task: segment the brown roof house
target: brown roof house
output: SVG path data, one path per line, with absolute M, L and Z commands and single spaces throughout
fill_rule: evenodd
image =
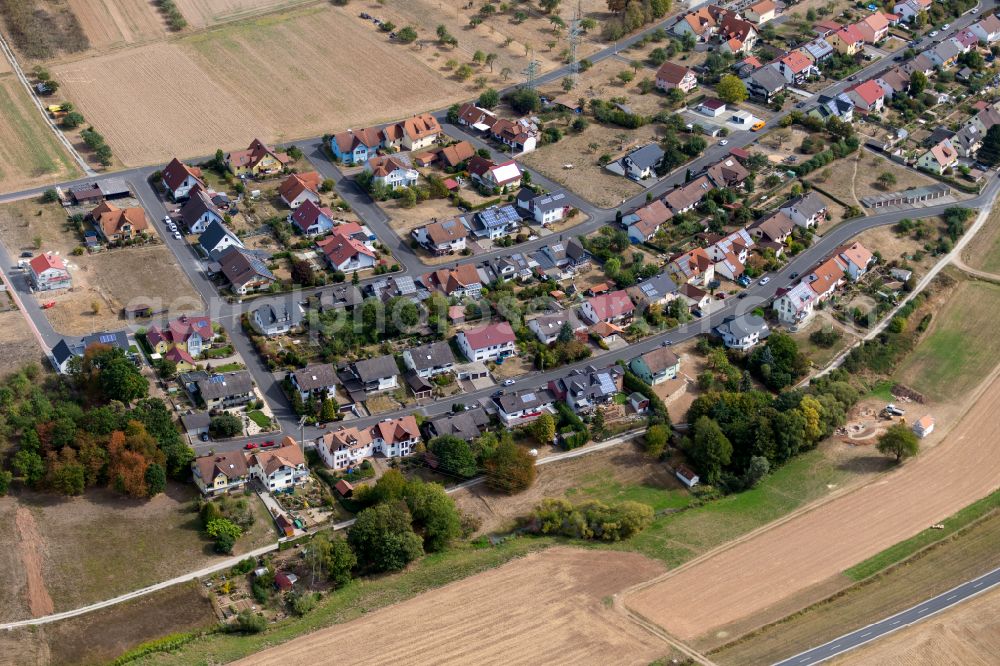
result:
M 210 497 L 226 493 L 243 488 L 247 481 L 249 473 L 246 459 L 242 451 L 234 450 L 198 457 L 191 464 L 194 481 L 203 495 Z
M 283 202 L 290 208 L 295 209 L 308 200 L 316 204 L 320 203 L 319 189 L 322 178 L 318 172 L 312 171 L 298 174 L 292 174 L 282 182 L 277 190 Z
M 279 447 L 273 449 L 255 450 L 247 455 L 247 460 L 249 471 L 249 476 L 263 484 L 266 488 L 272 492 L 288 491 L 299 485 L 306 483 L 309 479 L 309 471 L 302 450 L 293 438 L 286 436 Z
M 149 227 L 143 207 L 133 207 L 122 209 L 109 202 L 105 201 L 90 212 L 89 217 L 96 231 L 108 244 L 133 240 L 140 234 L 148 231 Z
M 689 68 L 668 61 L 663 63 L 658 70 L 656 74 L 656 86 L 661 89 L 667 91 L 674 88 L 677 88 L 686 93 L 697 87 L 697 78 L 693 70 Z
M 225 160 L 230 171 L 236 176 L 259 176 L 268 175 L 280 172 L 285 166 L 291 162 L 291 158 L 285 153 L 279 152 L 268 146 L 258 139 L 254 139 L 246 150 L 234 151 L 225 156 Z

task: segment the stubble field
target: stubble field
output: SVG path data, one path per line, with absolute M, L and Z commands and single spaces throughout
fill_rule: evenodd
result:
M 200 28 L 223 22 L 271 11 L 275 11 L 315 0 L 176 0 L 176 5 L 191 27 Z
M 76 15 L 93 49 L 101 51 L 161 38 L 166 35 L 166 25 L 163 17 L 158 13 L 154 4 L 146 0 L 68 0 L 68 5 Z
M 127 166 L 163 162 L 174 156 L 206 155 L 216 148 L 243 148 L 255 137 L 274 142 L 338 131 L 354 126 L 397 119 L 424 110 L 442 107 L 464 94 L 465 88 L 457 82 L 447 80 L 412 56 L 411 47 L 392 43 L 336 6 L 320 6 L 235 23 L 175 41 L 157 43 L 53 67 L 53 75 L 61 81 L 65 94 L 104 135 L 119 159 Z
M 846 568 L 908 537 L 996 489 L 1000 475 L 1000 422 L 994 417 L 1000 407 L 1000 380 L 995 374 L 989 378 L 960 423 L 940 443 L 877 482 L 828 501 L 748 539 L 642 587 L 626 599 L 628 606 L 680 638 L 704 646 L 716 645 L 730 635 L 724 629 L 739 626 L 742 632 L 788 614 L 794 609 L 778 606 L 795 596 L 805 605 L 809 593 L 838 580 Z
M 398 664 L 537 663 L 556 664 L 613 663 L 622 664 L 647 664 L 667 653 L 670 647 L 610 608 L 609 597 L 664 570 L 661 564 L 635 554 L 553 548 L 449 585 L 343 625 L 326 628 L 237 662 L 241 666 L 317 662 L 334 653 L 343 663 Z M 390 639 L 385 634 L 386 627 L 392 627 Z

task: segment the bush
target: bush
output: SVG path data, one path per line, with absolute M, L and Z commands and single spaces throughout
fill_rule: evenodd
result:
M 226 413 L 213 417 L 210 421 L 209 429 L 213 434 L 213 436 L 225 438 L 234 437 L 243 433 L 243 424 L 240 418 L 230 413 Z
M 263 616 L 248 610 L 244 610 L 238 614 L 236 623 L 227 626 L 227 630 L 233 632 L 252 634 L 260 633 L 267 628 L 267 621 Z
M 526 529 L 537 534 L 554 534 L 579 539 L 610 541 L 620 541 L 639 533 L 652 524 L 654 514 L 651 506 L 632 501 L 626 501 L 610 506 L 596 500 L 585 501 L 577 505 L 562 499 L 545 499 L 532 511 L 524 521 Z

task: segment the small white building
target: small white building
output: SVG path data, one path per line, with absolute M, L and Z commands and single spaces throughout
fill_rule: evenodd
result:
M 935 419 L 929 415 L 925 415 L 914 423 L 913 428 L 914 433 L 921 439 L 930 435 L 933 431 L 935 426 Z

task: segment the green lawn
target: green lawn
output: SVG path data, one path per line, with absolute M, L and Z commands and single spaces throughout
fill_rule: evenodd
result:
M 233 355 L 234 351 L 232 347 L 228 345 L 222 347 L 205 349 L 202 354 L 206 358 L 210 359 L 223 358 Z
M 271 419 L 259 410 L 255 410 L 248 413 L 248 418 L 249 418 L 262 429 L 266 429 L 271 427 Z
M 927 546 L 944 539 L 1000 507 L 1000 490 L 964 508 L 957 513 L 942 521 L 943 529 L 926 529 L 911 538 L 896 544 L 845 571 L 846 575 L 857 581 L 864 579 L 905 559 Z
M 865 397 L 865 399 L 874 398 L 878 398 L 887 402 L 893 402 L 894 398 L 891 392 L 894 382 L 890 381 L 880 381 L 873 387 Z
M 79 172 L 75 163 L 65 151 L 52 132 L 45 124 L 39 112 L 31 103 L 20 84 L 10 75 L 6 75 L 0 86 L 0 126 L 6 139 L 0 147 L 0 179 L 10 178 L 14 181 L 50 176 L 76 176 Z
M 213 367 L 213 372 L 218 373 L 222 373 L 235 371 L 244 369 L 244 365 L 240 363 L 236 362 L 231 362 L 233 363 L 224 364 L 217 367 Z
M 898 369 L 896 379 L 934 399 L 946 399 L 973 389 L 995 367 L 1000 348 L 1000 339 L 995 330 L 995 316 L 1000 306 L 1000 286 L 982 282 L 962 282 L 951 293 L 945 306 L 934 315 L 930 330 Z

